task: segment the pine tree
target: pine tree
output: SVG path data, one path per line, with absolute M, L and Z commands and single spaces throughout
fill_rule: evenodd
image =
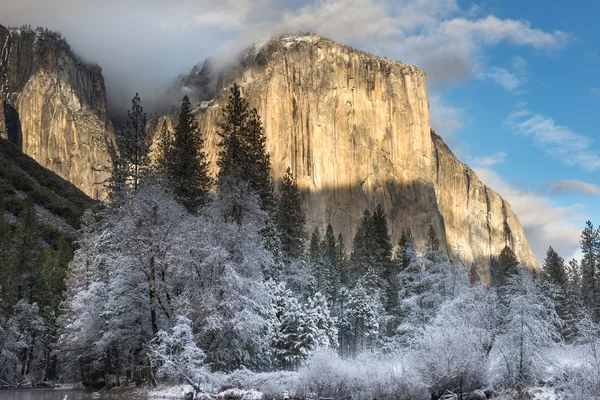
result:
M 117 143 L 119 150 L 119 154 L 114 164 L 114 168 L 112 182 L 113 197 L 118 197 L 123 189 L 130 188 L 136 192 L 145 175 L 149 166 L 150 160 L 149 161 L 150 144 L 146 132 L 146 116 L 141 105 L 141 100 L 137 92 L 132 100 L 132 107 L 127 113 L 126 127 L 117 134 Z
M 218 165 L 220 169 L 218 175 L 218 184 L 220 185 L 224 177 L 230 174 L 239 174 L 250 183 L 250 187 L 259 195 L 262 209 L 270 213 L 273 211 L 274 203 L 273 185 L 270 173 L 270 158 L 266 150 L 266 138 L 256 109 L 251 109 L 245 99 L 242 98 L 239 86 L 235 83 L 231 88 L 229 100 L 223 112 L 223 121 L 220 125 L 220 129 L 218 133 L 221 138 Z
M 370 348 L 374 345 L 379 332 L 378 309 L 377 299 L 370 295 L 360 282 L 359 282 L 349 294 L 343 318 L 347 326 L 343 330 L 349 336 L 344 341 L 348 344 L 350 355 L 354 358 L 362 350 Z
M 171 187 L 176 198 L 190 212 L 195 212 L 208 202 L 208 193 L 212 185 L 212 179 L 209 175 L 209 166 L 204 148 L 204 139 L 199 131 L 197 122 L 193 115 L 187 94 L 183 99 L 177 125 L 175 131 L 168 167 L 168 176 Z
M 598 244 L 600 240 L 599 235 L 597 230 L 595 230 L 591 221 L 587 221 L 586 226 L 582 232 L 581 241 L 582 258 L 581 263 L 582 301 L 591 313 L 593 321 L 597 323 L 600 321 L 600 302 L 598 296 L 598 276 L 597 271 L 598 261 Z
M 546 256 L 543 266 L 543 270 L 545 274 L 549 281 L 558 287 L 564 289 L 567 283 L 568 278 L 566 273 L 564 261 L 552 247 L 549 247 Z
M 168 173 L 171 160 L 171 153 L 173 145 L 173 138 L 168 129 L 166 120 L 161 124 L 161 128 L 158 140 L 156 155 L 153 166 L 155 174 L 158 176 L 160 180 L 166 180 Z
M 279 187 L 279 198 L 274 219 L 280 240 L 282 253 L 285 260 L 288 264 L 293 260 L 298 260 L 304 252 L 306 236 L 305 228 L 306 220 L 302 204 L 301 193 L 289 167 Z
M 402 231 L 401 236 L 398 243 L 395 255 L 395 259 L 398 266 L 400 272 L 406 269 L 410 263 L 409 250 L 414 247 L 414 239 L 410 228 Z
M 556 304 L 556 310 L 560 318 L 564 321 L 571 318 L 567 297 L 568 287 L 568 278 L 564 261 L 552 247 L 549 246 L 543 266 L 544 277 L 554 286 L 553 299 Z M 566 323 L 561 329 L 561 334 L 565 339 L 569 334 L 569 327 Z
M 338 264 L 338 250 L 332 225 L 328 224 L 324 237 L 320 245 L 321 248 L 322 260 L 327 277 L 327 284 L 324 292 L 331 303 L 334 304 L 341 279 L 340 273 L 340 268 Z
M 309 247 L 309 260 L 313 277 L 315 281 L 314 284 L 314 292 L 324 292 L 327 286 L 328 272 L 325 267 L 325 263 L 324 263 L 321 245 L 321 239 L 319 229 L 315 228 L 311 236 Z
M 372 253 L 374 246 L 372 231 L 372 216 L 369 210 L 365 209 L 354 238 L 351 257 L 352 269 L 352 279 L 356 281 L 367 272 L 367 270 L 373 265 Z
M 440 244 L 436 234 L 435 230 L 432 225 L 430 225 L 428 230 L 427 237 L 427 245 L 426 243 L 427 250 L 434 251 L 439 251 L 439 248 Z
M 506 245 L 496 260 L 494 260 L 494 274 L 492 283 L 495 287 L 499 288 L 505 285 L 507 279 L 518 272 L 519 261 L 513 251 Z
M 338 234 L 336 250 L 337 250 L 337 266 L 338 270 L 336 274 L 339 278 L 341 285 L 347 286 L 349 282 L 349 261 L 346 252 L 344 240 L 342 233 Z

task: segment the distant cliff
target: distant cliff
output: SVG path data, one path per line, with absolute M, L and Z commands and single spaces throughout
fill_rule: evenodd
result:
M 490 258 L 498 254 L 508 244 L 523 264 L 531 268 L 539 268 L 518 220 L 507 202 L 481 182 L 470 168 L 459 161 L 439 137 L 431 132 L 425 73 L 416 67 L 374 56 L 314 35 L 296 35 L 276 38 L 261 46 L 248 49 L 230 67 L 220 71 L 214 71 L 210 62 L 196 66 L 189 75 L 181 78 L 179 89 L 199 101 L 196 113 L 206 140 L 213 173 L 217 171 L 216 165 L 218 136 L 216 132 L 229 87 L 235 80 L 240 84 L 244 95 L 261 116 L 265 130 L 275 179 L 280 180 L 289 165 L 303 188 L 309 228 L 319 227 L 323 231 L 329 221 L 350 245 L 363 210 L 381 203 L 386 210 L 392 238 L 396 243 L 403 229 L 410 227 L 419 245 L 423 244 L 430 224 L 435 229 L 444 249 L 455 259 L 461 259 L 465 264 L 476 263 L 484 280 L 488 279 Z M 158 124 L 155 119 L 150 126 L 151 135 L 156 133 Z
M 10 29 L 0 26 L 0 136 L 15 144 L 39 163 L 73 184 L 93 198 L 105 198 L 104 181 L 110 176 L 112 163 L 109 149 L 114 145 L 114 132 L 108 116 L 104 81 L 99 67 L 87 65 L 75 56 L 65 41 L 57 34 L 41 29 Z

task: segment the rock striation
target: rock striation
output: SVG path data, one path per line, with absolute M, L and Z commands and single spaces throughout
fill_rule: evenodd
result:
M 498 255 L 505 245 L 510 246 L 523 264 L 531 268 L 539 268 L 517 218 L 506 201 L 482 183 L 471 169 L 458 160 L 440 138 L 431 131 L 425 73 L 416 67 L 367 54 L 315 35 L 301 34 L 275 38 L 262 45 L 249 48 L 227 68 L 216 70 L 210 60 L 196 66 L 189 75 L 180 78 L 178 89 L 197 101 L 196 114 L 204 134 L 213 174 L 217 172 L 218 126 L 231 83 L 237 81 L 251 106 L 256 107 L 263 121 L 275 180 L 281 179 L 287 167 L 291 167 L 303 191 L 309 229 L 319 227 L 322 233 L 329 222 L 335 231 L 343 233 L 347 246 L 351 243 L 363 210 L 381 204 L 385 207 L 393 242 L 397 241 L 403 229 L 411 228 L 418 245 L 423 245 L 429 226 L 433 226 L 445 251 L 454 259 L 459 259 L 467 265 L 476 264 L 484 281 L 489 280 L 490 257 Z M 149 135 L 157 135 L 160 120 L 166 119 L 171 127 L 174 115 L 167 115 L 150 122 Z
M 88 65 L 78 58 L 59 34 L 42 29 L 9 29 L 0 25 L 0 137 L 7 139 L 40 164 L 72 183 L 92 198 L 101 199 L 106 196 L 104 183 L 110 176 L 112 164 L 111 152 L 114 147 L 114 131 L 108 115 L 104 80 L 99 67 Z

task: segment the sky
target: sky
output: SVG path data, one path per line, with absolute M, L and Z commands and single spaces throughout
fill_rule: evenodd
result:
M 88 61 L 97 63 L 103 68 L 111 108 L 126 108 L 134 92 L 139 91 L 147 107 L 151 109 L 167 85 L 179 74 L 189 72 L 192 66 L 210 56 L 225 59 L 253 42 L 260 42 L 270 35 L 301 30 L 318 34 L 375 54 L 419 66 L 427 73 L 433 129 L 442 136 L 459 158 L 474 169 L 482 181 L 507 199 L 518 216 L 537 259 L 542 264 L 548 246 L 552 246 L 566 259 L 577 257 L 580 234 L 587 219 L 600 225 L 600 212 L 596 206 L 600 197 L 600 112 L 600 2 L 589 0 L 570 2 L 554 0 L 537 1 L 505 0 L 466 1 L 457 0 L 34 0 L 0 0 L 0 24 L 43 26 L 62 32 L 75 51 Z

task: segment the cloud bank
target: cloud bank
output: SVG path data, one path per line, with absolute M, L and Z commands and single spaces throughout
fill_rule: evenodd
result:
M 75 50 L 88 61 L 98 63 L 104 70 L 110 102 L 113 107 L 126 107 L 135 91 L 139 91 L 146 103 L 162 93 L 173 78 L 209 56 L 236 52 L 255 41 L 260 41 L 271 35 L 299 30 L 313 32 L 376 54 L 417 65 L 425 70 L 432 85 L 444 85 L 475 76 L 487 68 L 482 60 L 485 50 L 502 42 L 543 51 L 552 51 L 563 47 L 569 40 L 569 35 L 559 31 L 549 32 L 532 27 L 527 21 L 504 19 L 491 15 L 481 15 L 480 8 L 461 9 L 456 0 L 303 0 L 296 1 L 272 0 L 103 0 L 20 0 L 0 3 L 0 23 L 8 25 L 30 24 L 61 31 Z M 510 90 L 519 84 L 508 76 L 501 77 L 496 69 L 488 72 Z
M 563 180 L 551 184 L 549 188 L 552 195 L 553 194 L 591 194 L 596 195 L 600 194 L 600 187 L 593 184 L 575 180 Z

